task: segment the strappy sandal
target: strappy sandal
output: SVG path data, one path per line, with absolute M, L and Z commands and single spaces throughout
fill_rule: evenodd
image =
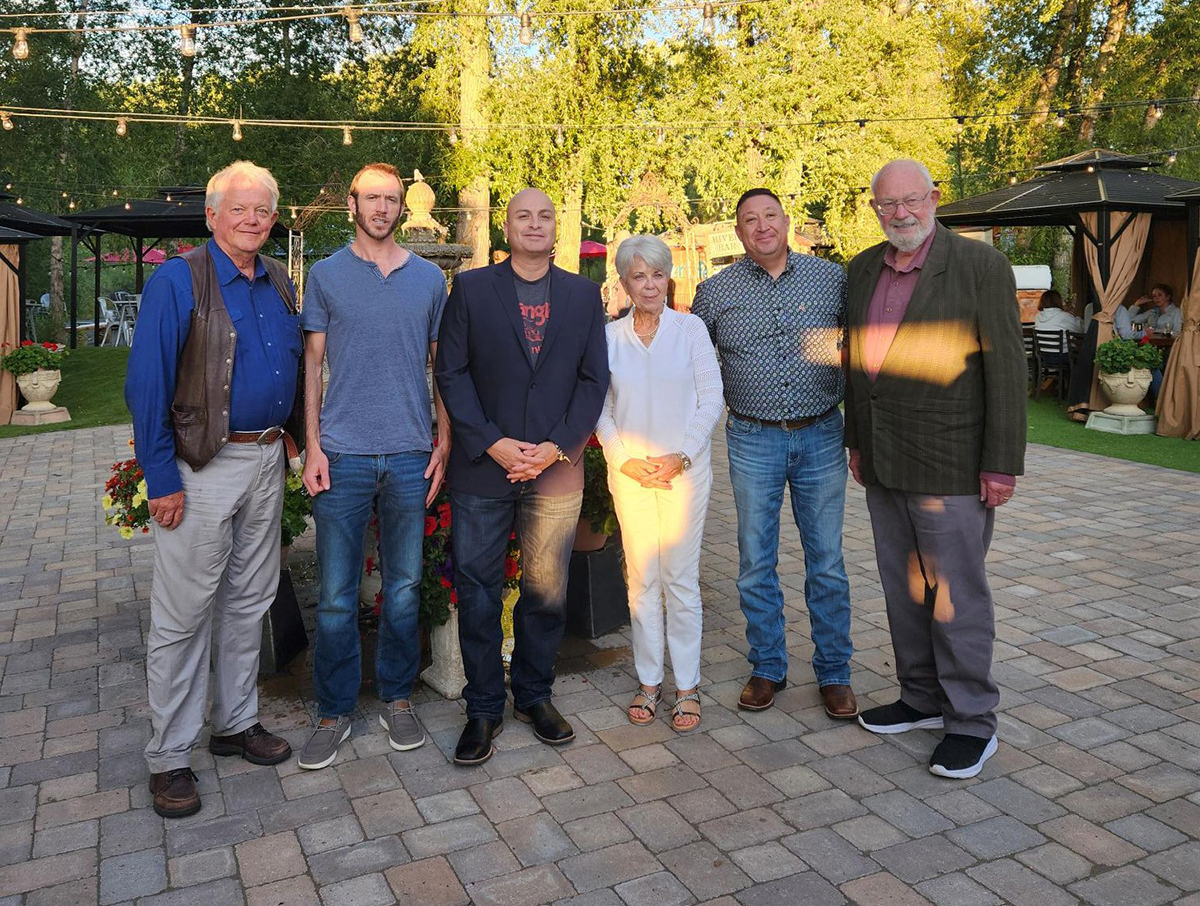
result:
M 661 700 L 662 694 L 661 686 L 657 686 L 651 694 L 641 688 L 636 692 L 627 710 L 627 717 L 632 724 L 643 726 L 649 725 L 655 720 L 657 707 Z M 650 716 L 643 718 L 635 717 L 633 713 L 634 708 L 647 712 Z
M 677 693 L 676 701 L 672 709 L 671 727 L 678 733 L 687 733 L 699 728 L 701 716 L 701 704 L 698 689 L 689 693 L 683 694 Z M 696 717 L 696 723 L 686 726 L 681 726 L 679 720 L 685 717 Z M 693 702 L 695 706 L 688 706 Z

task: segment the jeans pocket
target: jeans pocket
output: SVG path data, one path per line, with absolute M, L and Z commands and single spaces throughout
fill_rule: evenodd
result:
M 758 433 L 762 427 L 759 424 L 738 418 L 731 413 L 727 416 L 726 429 L 727 433 L 737 436 L 750 436 Z
M 334 451 L 336 452 L 330 452 L 326 454 L 328 462 L 331 466 L 339 461 L 342 457 L 342 453 Z

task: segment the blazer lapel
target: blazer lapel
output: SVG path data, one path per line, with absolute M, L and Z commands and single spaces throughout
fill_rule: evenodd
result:
M 551 264 L 549 275 L 550 279 L 550 312 L 537 362 L 534 367 L 535 371 L 545 361 L 548 351 L 560 331 L 561 324 L 568 316 L 571 300 L 568 284 L 565 278 L 566 273 Z
M 895 355 L 902 355 L 904 345 L 919 329 L 918 325 L 927 318 L 928 310 L 940 297 L 939 289 L 942 284 L 941 276 L 947 270 L 949 245 L 947 229 L 939 224 L 935 227 L 936 234 L 920 273 L 918 281 L 905 313 L 882 365 L 879 377 L 881 381 L 888 373 L 888 360 Z
M 505 261 L 496 266 L 493 273 L 493 286 L 499 298 L 501 305 L 516 334 L 519 346 L 528 365 L 533 369 L 533 363 L 525 333 L 524 321 L 520 311 L 519 301 L 517 297 L 511 262 Z

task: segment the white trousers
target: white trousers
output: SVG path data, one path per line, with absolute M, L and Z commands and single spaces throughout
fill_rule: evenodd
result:
M 189 766 L 191 752 L 203 727 L 208 686 L 211 643 L 216 636 L 215 679 L 210 719 L 214 736 L 239 733 L 258 721 L 257 677 L 261 640 L 261 623 L 276 594 L 280 572 L 280 519 L 283 499 L 284 445 L 279 441 L 269 445 L 228 444 L 198 473 L 178 459 L 185 497 L 182 522 L 171 531 L 152 527 L 155 552 L 146 668 L 153 735 L 144 753 L 152 774 Z
M 699 685 L 702 626 L 702 607 L 699 584 L 699 561 L 703 531 L 712 483 L 711 466 L 706 461 L 673 480 L 671 490 L 646 489 L 623 473 L 610 471 L 609 484 L 622 534 L 628 577 L 628 589 L 634 659 L 639 681 L 646 686 L 658 686 L 664 679 L 664 648 L 669 648 L 676 689 L 693 689 Z M 664 599 L 666 612 L 664 641 Z

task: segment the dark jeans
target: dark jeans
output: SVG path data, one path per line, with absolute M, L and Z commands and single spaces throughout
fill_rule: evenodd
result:
M 523 487 L 514 497 L 492 498 L 451 491 L 452 543 L 458 604 L 460 644 L 467 681 L 463 693 L 469 718 L 501 719 L 506 699 L 501 651 L 502 636 L 501 621 L 505 554 L 509 535 L 514 526 L 521 549 L 520 594 L 513 613 L 514 648 L 511 666 L 511 686 L 515 705 L 522 709 L 550 699 L 554 676 L 554 664 L 563 633 L 568 566 L 583 493 L 560 496 L 538 496 L 532 487 Z
M 363 566 L 364 538 L 373 504 L 378 512 L 380 568 L 383 580 L 381 606 L 376 651 L 376 671 L 379 695 L 382 701 L 408 700 L 420 662 L 418 616 L 425 506 L 430 481 L 423 476 L 429 460 L 428 452 L 410 452 L 385 455 L 329 454 L 330 488 L 313 498 L 317 556 L 321 577 L 313 658 L 314 686 L 322 719 L 352 714 L 361 684 L 361 643 L 358 625 L 360 580 Z

